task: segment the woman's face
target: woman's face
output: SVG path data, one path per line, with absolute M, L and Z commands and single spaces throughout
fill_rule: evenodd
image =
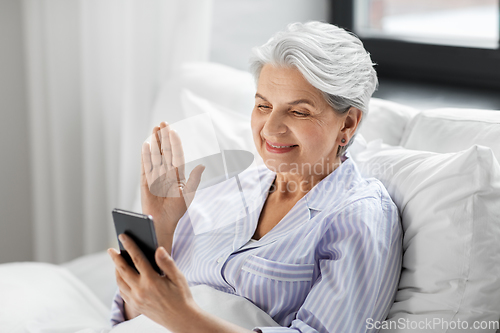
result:
M 332 164 L 341 162 L 337 155 L 337 150 L 343 137 L 347 143 L 351 136 L 346 135 L 346 115 L 338 115 L 325 100 L 321 92 L 310 84 L 297 69 L 277 67 L 267 64 L 262 68 L 258 83 L 251 123 L 254 141 L 257 149 L 268 168 L 276 172 L 289 173 L 324 177 L 332 171 Z

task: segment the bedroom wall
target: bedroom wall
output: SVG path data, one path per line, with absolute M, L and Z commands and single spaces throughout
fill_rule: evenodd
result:
M 228 65 L 243 70 L 247 70 L 252 47 L 259 46 L 266 42 L 274 33 L 285 28 L 288 23 L 297 22 L 304 22 L 312 20 L 328 21 L 329 7 L 329 0 L 239 0 L 213 0 L 213 22 L 210 60 Z
M 23 53 L 22 0 L 1 0 L 0 6 L 0 146 L 0 262 L 32 260 L 33 256 L 31 221 L 30 172 L 29 165 L 30 161 L 29 148 L 28 118 L 27 113 L 25 75 Z

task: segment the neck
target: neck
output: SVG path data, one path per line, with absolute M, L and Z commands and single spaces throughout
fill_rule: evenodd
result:
M 303 167 L 302 170 L 293 170 L 294 172 L 278 172 L 270 192 L 275 196 L 285 199 L 299 199 L 309 192 L 312 188 L 337 168 L 341 163 L 341 159 L 337 158 L 334 163 L 322 164 L 316 164 L 312 166 Z M 295 172 L 296 171 L 303 171 L 301 172 Z

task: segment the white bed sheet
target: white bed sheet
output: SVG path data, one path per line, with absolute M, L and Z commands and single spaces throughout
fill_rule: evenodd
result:
M 116 289 L 114 281 L 114 267 L 105 252 L 82 257 L 61 266 L 51 264 L 29 262 L 4 264 L 0 265 L 0 331 L 12 333 L 66 333 L 70 332 L 87 333 L 114 333 L 147 332 L 169 333 L 170 332 L 142 315 L 134 319 L 111 328 L 109 320 L 111 302 Z M 278 326 L 270 316 L 245 298 L 221 292 L 207 286 L 196 286 L 191 288 L 194 299 L 201 308 L 214 315 L 249 329 L 259 326 Z
M 14 263 L 0 265 L 0 326 L 2 332 L 17 333 L 44 333 L 75 332 L 84 329 L 91 328 L 96 330 L 109 328 L 109 308 L 103 304 L 91 290 L 65 268 L 50 264 L 28 262 L 30 263 Z
M 61 265 L 68 270 L 88 287 L 97 297 L 105 305 L 110 307 L 117 288 L 115 280 L 115 269 L 112 261 L 106 251 L 103 251 L 98 253 L 83 256 Z

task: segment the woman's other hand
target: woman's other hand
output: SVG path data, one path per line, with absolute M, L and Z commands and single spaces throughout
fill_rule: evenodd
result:
M 158 126 L 154 128 L 151 138 L 151 144 L 145 142 L 142 147 L 141 188 L 141 200 L 142 210 L 144 214 L 152 215 L 154 222 L 159 245 L 164 247 L 169 254 L 171 252 L 173 235 L 179 219 L 183 216 L 193 199 L 200 182 L 204 166 L 200 165 L 193 169 L 187 181 L 185 177 L 184 154 L 180 137 L 167 123 L 163 122 Z

